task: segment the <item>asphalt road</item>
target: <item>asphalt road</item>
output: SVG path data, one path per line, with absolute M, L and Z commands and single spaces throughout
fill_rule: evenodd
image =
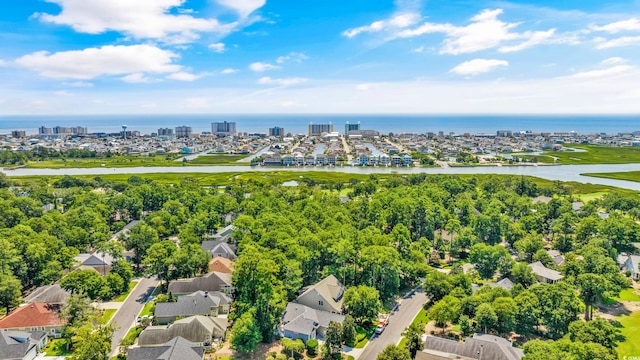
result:
M 387 327 L 381 335 L 375 336 L 369 341 L 361 354 L 358 358 L 364 360 L 371 360 L 376 359 L 379 353 L 387 346 L 391 344 L 396 344 L 401 340 L 401 335 L 405 328 L 409 326 L 427 300 L 427 297 L 421 289 L 415 292 L 413 296 L 402 300 L 397 310 L 389 317 L 389 321 Z
M 112 342 L 112 356 L 117 355 L 119 348 L 120 341 L 125 337 L 130 328 L 135 326 L 137 317 L 144 306 L 146 300 L 152 293 L 158 283 L 157 278 L 142 278 L 135 287 L 120 308 L 114 315 L 110 323 L 116 328 Z

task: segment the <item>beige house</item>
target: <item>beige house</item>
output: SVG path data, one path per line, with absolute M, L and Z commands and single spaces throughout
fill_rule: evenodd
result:
M 338 280 L 335 276 L 330 275 L 319 282 L 304 289 L 301 295 L 294 302 L 304 305 L 313 309 L 341 314 L 343 310 L 343 296 L 346 289 Z

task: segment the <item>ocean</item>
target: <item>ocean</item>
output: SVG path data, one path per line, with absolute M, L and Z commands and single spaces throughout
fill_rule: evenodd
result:
M 128 125 L 127 129 L 145 134 L 156 132 L 158 128 L 173 127 L 185 125 L 192 127 L 195 134 L 211 130 L 211 122 L 234 121 L 237 125 L 237 132 L 266 133 L 270 127 L 278 126 L 292 133 L 307 133 L 309 123 L 323 124 L 331 122 L 334 126 L 334 131 L 344 132 L 345 122 L 360 123 L 363 130 L 376 130 L 384 134 L 389 133 L 412 132 L 421 133 L 442 131 L 446 133 L 494 133 L 498 130 L 563 132 L 575 131 L 584 134 L 599 133 L 616 134 L 622 132 L 640 131 L 640 115 L 458 115 L 356 115 L 352 114 L 336 115 L 307 114 L 293 115 L 238 115 L 95 115 L 47 116 L 0 116 L 0 134 L 8 133 L 13 130 L 24 130 L 29 134 L 37 134 L 39 126 L 53 127 L 58 126 L 86 126 L 89 132 L 119 132 L 122 125 Z

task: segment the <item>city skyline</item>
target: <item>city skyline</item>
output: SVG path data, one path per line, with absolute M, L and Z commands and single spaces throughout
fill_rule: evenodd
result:
M 535 5 L 525 2 L 388 0 L 375 2 L 356 0 L 346 4 L 333 0 L 310 4 L 292 3 L 279 0 L 228 0 L 190 1 L 175 0 L 137 5 L 125 0 L 104 1 L 96 0 L 27 0 L 2 6 L 0 18 L 0 115 L 31 114 L 87 114 L 322 113 L 534 113 L 638 113 L 636 85 L 640 79 L 637 57 L 640 40 L 640 2 L 629 0 L 605 3 L 593 1 L 569 2 L 536 1 Z

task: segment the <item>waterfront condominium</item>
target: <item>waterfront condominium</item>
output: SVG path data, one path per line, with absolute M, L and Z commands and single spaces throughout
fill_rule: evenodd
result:
M 192 133 L 192 127 L 186 126 L 179 126 L 175 128 L 175 137 L 178 138 L 187 138 L 191 137 Z
M 316 124 L 310 123 L 308 128 L 309 134 L 309 136 L 319 136 L 323 134 L 321 133 L 329 133 L 333 132 L 333 125 L 332 123 L 326 124 Z
M 222 122 L 214 122 L 211 124 L 212 132 L 213 135 L 222 137 L 227 136 L 235 136 L 236 134 L 236 123 L 234 122 L 229 122 L 226 121 Z
M 349 132 L 352 131 L 359 131 L 360 129 L 360 122 L 356 123 L 350 123 L 348 120 L 345 125 L 345 130 L 344 134 L 345 136 L 349 135 Z
M 278 137 L 282 137 L 285 135 L 285 131 L 284 128 L 279 127 L 275 126 L 277 127 L 269 128 L 269 136 Z

